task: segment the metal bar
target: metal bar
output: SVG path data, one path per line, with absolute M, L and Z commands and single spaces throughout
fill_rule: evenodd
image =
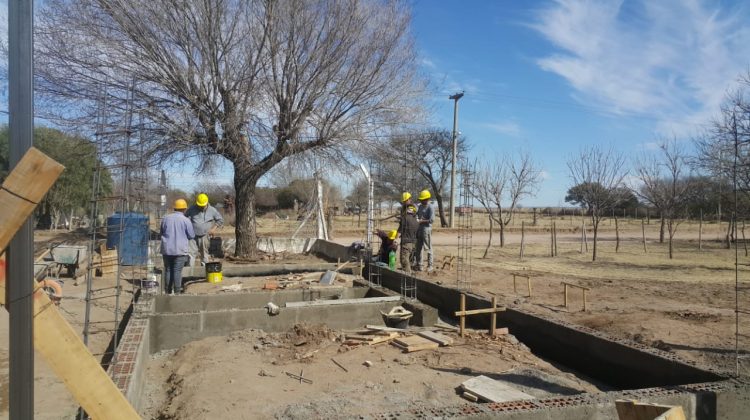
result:
M 33 254 L 33 230 L 32 221 L 30 217 L 16 234 L 8 249 L 7 290 L 6 300 L 9 312 L 9 419 L 14 420 L 34 419 L 34 358 L 33 335 L 33 302 L 32 297 L 34 285 Z M 33 0 L 13 0 L 8 2 L 9 69 L 9 127 L 10 131 L 9 158 L 11 170 L 33 144 Z

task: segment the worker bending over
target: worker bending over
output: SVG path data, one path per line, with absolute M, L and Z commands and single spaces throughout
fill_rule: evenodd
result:
M 205 193 L 201 193 L 197 197 L 195 204 L 189 207 L 185 214 L 190 220 L 195 233 L 195 240 L 194 242 L 195 248 L 191 254 L 191 266 L 195 264 L 196 252 L 201 256 L 201 265 L 204 265 L 210 261 L 210 256 L 208 251 L 209 243 L 209 239 L 214 236 L 217 228 L 223 226 L 223 219 L 221 215 L 214 207 L 210 205 L 208 197 Z
M 378 257 L 378 261 L 389 265 L 389 258 L 391 252 L 397 252 L 398 246 L 395 241 L 398 234 L 398 230 L 392 230 L 387 232 L 380 230 L 376 230 L 375 233 L 381 240 L 381 245 L 379 251 Z

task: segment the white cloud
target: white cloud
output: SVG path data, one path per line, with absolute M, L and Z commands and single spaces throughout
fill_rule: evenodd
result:
M 550 6 L 540 11 L 532 26 L 560 51 L 539 59 L 537 63 L 543 69 L 557 74 L 566 79 L 574 89 L 577 100 L 600 107 L 611 113 L 654 116 L 660 132 L 686 133 L 696 129 L 696 124 L 705 124 L 718 110 L 725 93 L 734 86 L 739 75 L 747 70 L 750 53 L 750 27 L 746 26 L 748 10 L 720 10 L 718 4 L 699 0 L 555 0 Z
M 510 121 L 503 121 L 499 122 L 483 123 L 481 125 L 486 128 L 500 134 L 516 137 L 521 134 L 521 128 L 516 122 Z

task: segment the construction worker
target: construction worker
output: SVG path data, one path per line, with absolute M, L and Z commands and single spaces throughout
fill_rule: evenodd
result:
M 400 213 L 401 217 L 403 217 L 408 206 L 413 205 L 412 198 L 412 194 L 408 192 L 403 192 L 401 196 L 401 201 L 400 199 L 401 206 Z
M 379 250 L 378 259 L 381 263 L 389 264 L 389 256 L 391 252 L 395 253 L 398 249 L 398 246 L 395 241 L 398 234 L 398 230 L 392 230 L 387 232 L 380 230 L 376 230 L 375 233 L 381 240 L 381 245 Z
M 427 254 L 427 271 L 430 272 L 433 270 L 433 250 L 431 244 L 431 228 L 434 221 L 434 210 L 430 203 L 431 194 L 428 190 L 424 190 L 419 193 L 418 199 L 420 204 L 417 209 L 417 219 L 419 223 L 419 227 L 417 233 L 417 237 L 415 253 L 415 271 L 422 271 L 422 251 L 425 250 Z
M 162 219 L 160 227 L 161 241 L 161 252 L 163 256 L 164 268 L 164 288 L 165 293 L 174 294 L 178 294 L 182 293 L 182 270 L 189 258 L 189 244 L 190 240 L 194 239 L 194 233 L 193 226 L 189 219 L 184 214 L 188 206 L 186 200 L 182 199 L 177 199 L 174 204 L 174 212 L 166 216 Z
M 201 266 L 210 261 L 210 256 L 208 251 L 210 238 L 214 236 L 216 229 L 223 226 L 223 219 L 221 215 L 214 207 L 209 204 L 208 196 L 204 193 L 200 193 L 197 197 L 195 204 L 189 207 L 185 214 L 191 220 L 195 235 L 194 248 L 191 254 L 191 261 L 190 265 L 193 266 L 196 258 L 196 250 L 201 258 Z
M 413 205 L 407 205 L 403 216 L 401 219 L 398 231 L 401 237 L 400 246 L 400 261 L 402 270 L 408 274 L 412 273 L 411 263 L 419 224 L 416 217 L 417 208 Z

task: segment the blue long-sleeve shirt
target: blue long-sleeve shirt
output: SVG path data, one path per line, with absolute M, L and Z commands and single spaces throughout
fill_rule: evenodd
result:
M 189 240 L 194 239 L 195 236 L 192 224 L 188 218 L 180 212 L 175 212 L 163 217 L 160 228 L 161 240 L 161 252 L 163 255 L 176 256 L 188 255 Z
M 220 213 L 213 206 L 209 205 L 204 209 L 202 209 L 196 205 L 192 205 L 186 211 L 185 215 L 192 223 L 195 235 L 196 236 L 204 236 L 216 225 L 220 227 L 223 226 L 223 219 Z

